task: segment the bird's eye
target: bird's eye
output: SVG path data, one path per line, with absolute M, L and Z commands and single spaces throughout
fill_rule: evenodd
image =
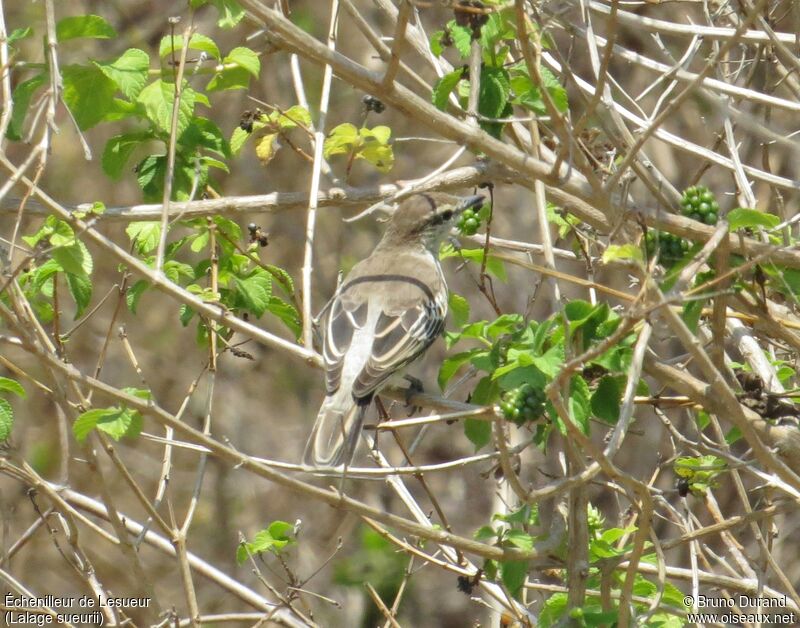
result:
M 446 210 L 441 214 L 443 219 L 443 220 L 447 221 L 451 219 L 453 215 L 453 211 L 451 210 Z

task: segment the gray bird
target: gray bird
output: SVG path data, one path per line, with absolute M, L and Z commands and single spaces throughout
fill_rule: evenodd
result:
M 341 284 L 332 300 L 324 326 L 323 355 L 326 377 L 326 397 L 321 407 L 304 453 L 304 464 L 317 468 L 339 468 L 349 465 L 355 451 L 365 415 L 374 395 L 393 375 L 423 354 L 442 331 L 448 306 L 448 290 L 438 258 L 439 245 L 463 210 L 481 205 L 485 201 L 482 196 L 458 197 L 437 193 L 414 195 L 402 201 L 391 217 L 383 237 L 370 256 L 356 264 Z

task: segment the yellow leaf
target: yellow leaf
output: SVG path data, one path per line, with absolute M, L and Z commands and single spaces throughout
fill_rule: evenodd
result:
M 603 263 L 608 263 L 611 261 L 620 260 L 638 262 L 643 262 L 643 255 L 640 248 L 633 244 L 625 244 L 623 245 L 609 245 L 602 257 Z
M 277 134 L 267 134 L 257 140 L 255 150 L 257 156 L 263 165 L 267 165 L 272 159 L 280 146 Z

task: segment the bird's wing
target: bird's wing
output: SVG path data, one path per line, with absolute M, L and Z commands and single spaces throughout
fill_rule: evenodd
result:
M 436 258 L 429 254 L 407 253 L 396 254 L 374 253 L 370 257 L 356 265 L 340 287 L 332 303 L 326 326 L 323 353 L 326 369 L 327 392 L 330 396 L 342 385 L 352 386 L 352 394 L 355 399 L 367 398 L 396 371 L 422 354 L 442 331 L 447 310 L 447 287 Z
M 361 398 L 370 395 L 386 381 L 392 374 L 418 357 L 424 352 L 442 331 L 447 309 L 446 292 L 433 299 L 420 299 L 415 306 L 396 314 L 384 310 L 378 316 L 371 353 L 364 367 L 355 379 L 352 389 L 354 397 Z
M 373 277 L 366 276 L 344 285 L 332 304 L 327 323 L 323 353 L 326 369 L 326 386 L 329 396 L 339 389 L 346 357 L 360 350 L 368 352 L 363 367 L 352 382 L 352 395 L 357 399 L 368 397 L 396 371 L 422 354 L 442 331 L 447 310 L 447 291 L 443 282 L 435 294 L 413 277 L 401 275 L 382 275 Z M 371 343 L 371 347 L 353 347 L 354 336 L 358 343 Z M 360 333 L 366 325 L 374 325 L 371 333 Z M 370 308 L 378 308 L 378 312 L 370 316 Z
M 356 302 L 351 299 L 342 300 L 341 294 L 337 294 L 331 306 L 325 331 L 323 349 L 323 357 L 326 369 L 326 387 L 328 395 L 332 395 L 339 389 L 345 358 L 353 339 L 354 334 L 366 325 L 368 310 L 368 301 Z

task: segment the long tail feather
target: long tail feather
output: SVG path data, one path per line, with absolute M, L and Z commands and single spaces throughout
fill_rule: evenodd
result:
M 342 401 L 337 395 L 327 397 L 322 405 L 305 449 L 304 461 L 306 465 L 318 468 L 335 468 L 349 465 L 356 449 L 368 403 L 358 403 L 351 398 Z

